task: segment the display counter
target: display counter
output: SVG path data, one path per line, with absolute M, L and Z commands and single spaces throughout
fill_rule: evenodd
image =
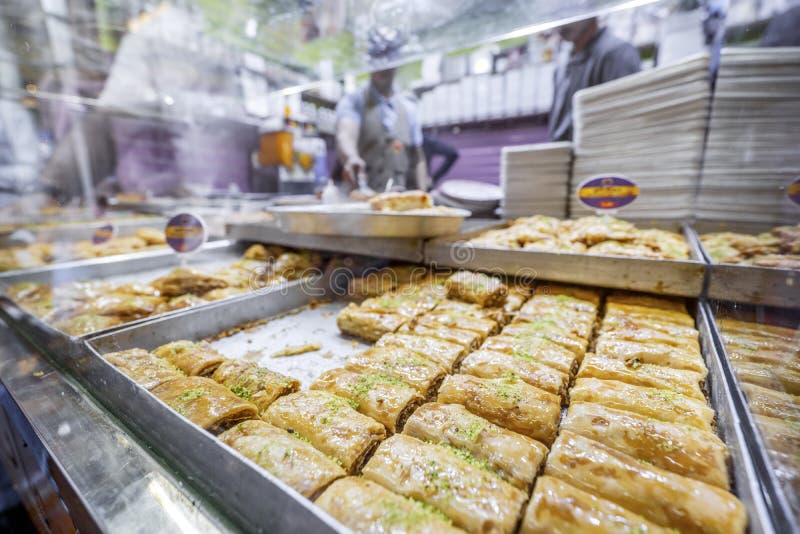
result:
M 725 531 L 739 531 L 744 523 L 732 519 L 740 513 L 750 532 L 781 532 L 795 520 L 785 512 L 792 506 L 776 507 L 770 496 L 780 495 L 784 505 L 793 498 L 775 480 L 765 459 L 764 445 L 758 438 L 730 370 L 731 361 L 723 348 L 716 315 L 706 303 L 708 287 L 713 284 L 714 270 L 702 255 L 696 241 L 690 251 L 694 259 L 687 263 L 697 267 L 698 290 L 661 291 L 645 275 L 637 276 L 639 263 L 647 260 L 666 272 L 673 272 L 675 261 L 553 252 L 519 251 L 497 247 L 486 249 L 496 254 L 525 255 L 519 264 L 543 275 L 527 276 L 511 263 L 489 261 L 485 255 L 477 254 L 466 259 L 444 252 L 450 260 L 439 262 L 435 256 L 427 256 L 428 262 L 390 267 L 386 258 L 404 257 L 392 251 L 392 240 L 385 240 L 383 252 L 365 257 L 363 244 L 343 238 L 336 241 L 336 254 L 293 251 L 271 245 L 252 247 L 241 242 L 219 243 L 189 260 L 195 278 L 205 271 L 220 273 L 239 257 L 252 258 L 238 261 L 254 269 L 259 261 L 275 263 L 278 258 L 308 257 L 314 271 L 302 271 L 292 280 L 284 279 L 245 288 L 235 294 L 223 295 L 220 300 L 197 302 L 192 306 L 124 322 L 94 332 L 86 331 L 76 337 L 50 326 L 31 311 L 35 309 L 4 297 L 0 311 L 9 326 L 2 329 L 3 382 L 13 402 L 7 404 L 21 408 L 16 420 L 28 424 L 42 447 L 42 457 L 51 459 L 40 463 L 48 468 L 45 478 L 53 498 L 34 497 L 32 502 L 56 503 L 39 513 L 53 515 L 63 524 L 67 516 L 74 525 L 89 523 L 100 530 L 112 529 L 144 516 L 161 530 L 168 522 L 179 522 L 205 531 L 235 529 L 250 531 L 265 529 L 271 532 L 306 530 L 319 531 L 346 531 L 345 525 L 354 525 L 349 506 L 332 507 L 328 498 L 319 498 L 328 486 L 323 483 L 316 492 L 301 493 L 296 479 L 256 456 L 239 447 L 237 439 L 218 432 L 231 425 L 208 427 L 194 419 L 188 406 L 176 408 L 175 402 L 199 387 L 190 388 L 171 400 L 158 396 L 158 388 L 144 388 L 131 379 L 138 372 L 110 354 L 124 355 L 135 349 L 143 349 L 143 354 L 162 354 L 162 348 L 175 341 L 209 347 L 218 362 L 229 359 L 245 366 L 258 366 L 287 377 L 299 385 L 299 393 L 291 393 L 298 385 L 277 393 L 279 399 L 287 399 L 333 388 L 345 400 L 342 407 L 373 425 L 375 416 L 384 423 L 376 426 L 381 432 L 358 460 L 338 459 L 339 465 L 347 466 L 338 477 L 370 472 L 370 458 L 379 457 L 384 448 L 395 447 L 404 422 L 419 404 L 435 409 L 438 391 L 439 403 L 461 403 L 456 395 L 455 382 L 467 380 L 461 387 L 487 380 L 505 380 L 522 372 L 523 382 L 518 387 L 530 387 L 530 380 L 537 385 L 530 390 L 555 398 L 556 414 L 552 433 L 541 435 L 539 422 L 531 427 L 498 419 L 488 419 L 492 423 L 533 437 L 562 454 L 563 447 L 575 446 L 570 437 L 581 417 L 572 413 L 572 403 L 582 408 L 586 401 L 568 402 L 577 381 L 600 380 L 654 389 L 677 387 L 681 397 L 696 395 L 713 411 L 709 429 L 718 435 L 723 448 L 722 472 L 726 481 L 723 502 L 737 510 Z M 615 337 L 616 322 L 613 307 L 620 304 L 628 321 L 639 321 L 636 306 L 656 306 L 646 313 L 671 316 L 673 308 L 687 310 L 685 319 L 673 319 L 696 340 L 702 378 L 693 386 L 683 377 L 695 372 L 679 371 L 671 378 L 651 376 L 639 367 L 653 368 L 655 373 L 674 365 L 679 368 L 689 364 L 689 354 L 674 347 L 663 354 L 644 351 L 617 370 L 606 358 L 622 348 L 612 349 L 603 336 Z M 96 284 L 126 284 L 138 281 L 146 283 L 153 277 L 169 278 L 170 261 L 157 255 L 149 260 L 164 263 L 160 270 L 154 264 L 144 271 L 143 257 L 132 255 L 94 264 L 48 267 L 46 273 L 26 272 L 6 275 L 4 287 L 13 287 L 27 276 L 37 283 L 85 284 L 87 279 Z M 533 328 L 529 334 L 577 350 L 576 342 L 582 343 L 581 355 L 562 371 L 548 370 L 536 363 L 533 368 L 518 369 L 509 375 L 503 370 L 522 361 L 512 350 L 511 356 L 503 356 L 504 344 L 519 334 L 521 327 Z M 382 407 L 378 412 L 372 402 L 384 403 L 394 398 L 398 391 L 388 389 L 368 402 L 366 397 L 348 397 L 347 376 L 369 376 L 373 358 L 379 358 L 382 372 L 393 387 L 419 387 L 418 400 L 389 420 Z M 527 493 L 514 511 L 508 511 L 510 524 L 527 520 L 525 502 L 538 479 L 544 486 L 553 467 L 544 467 L 545 459 L 540 459 L 544 474 L 535 468 L 532 480 L 526 483 Z M 462 347 L 446 366 L 438 367 L 429 362 L 439 352 L 425 352 L 415 346 L 416 340 L 436 340 L 437 347 Z M 335 459 L 338 451 L 309 427 L 300 435 L 315 448 Z M 585 333 L 569 321 L 583 316 L 586 312 L 566 311 L 575 297 L 594 311 Z M 371 273 L 394 273 L 389 285 L 367 293 L 354 293 L 355 288 L 372 287 L 366 281 Z M 473 529 L 475 519 L 461 517 L 461 507 L 440 502 L 450 520 L 458 527 Z M 618 269 L 629 273 L 632 283 L 624 277 L 606 280 L 593 274 L 608 261 L 617 262 Z M 469 273 L 473 270 L 488 272 L 491 276 L 475 274 L 488 282 L 474 286 L 456 281 L 455 272 Z M 656 471 L 666 477 L 700 477 L 692 471 L 682 472 L 665 464 Z M 678 525 L 678 520 L 652 512 L 647 517 L 657 525 Z M 660 445 L 651 444 L 635 453 L 631 450 L 626 453 L 662 465 L 648 454 Z M 565 274 L 552 276 L 544 266 L 571 257 L 573 262 L 561 262 Z M 406 351 L 406 357 L 417 357 L 421 362 L 408 367 L 408 362 L 392 359 L 393 350 Z M 513 296 L 492 297 L 492 284 L 504 282 Z M 700 511 L 686 511 L 693 520 L 713 531 L 712 519 L 703 519 Z M 9 437 L 24 435 L 23 425 L 9 416 Z M 267 407 L 260 417 L 273 425 L 287 425 Z M 463 235 L 443 241 L 457 244 L 465 250 L 480 251 L 480 243 L 473 250 Z M 549 281 L 574 282 L 563 278 L 580 274 L 582 286 L 567 286 Z M 665 296 L 658 299 L 643 294 L 622 292 L 640 288 L 646 282 L 650 294 Z M 434 240 L 420 243 L 423 254 L 442 246 Z M 497 230 L 483 222 L 481 229 L 465 235 L 472 237 Z M 281 237 L 281 243 L 303 243 L 302 237 L 286 234 Z M 683 238 L 690 242 L 694 229 L 687 223 L 683 228 Z M 401 290 L 408 281 L 417 288 L 404 297 Z M 16 478 L 31 479 L 30 471 L 16 471 Z M 540 298 L 553 299 L 544 309 L 537 307 Z M 490 416 L 477 405 L 469 408 L 472 413 Z M 552 381 L 563 374 L 566 380 L 557 389 Z M 686 277 L 679 271 L 674 273 L 676 285 Z M 299 421 L 282 427 L 297 432 Z M 625 355 L 641 341 L 626 344 Z M 168 360 L 181 369 L 186 360 Z M 335 248 L 329 243 L 318 247 L 323 251 Z M 602 356 L 599 364 L 594 355 L 586 354 L 587 350 Z M 419 365 L 430 366 L 431 374 L 426 374 Z M 698 491 L 711 491 L 705 481 Z M 305 442 L 293 437 L 294 448 Z M 663 348 L 666 341 L 659 338 L 655 345 Z M 329 487 L 340 492 L 343 482 Z M 301 405 L 305 409 L 312 405 L 306 398 Z M 549 256 L 542 264 L 537 253 Z M 202 294 L 215 290 L 203 285 Z M 97 491 L 98 480 L 104 485 L 104 491 Z M 208 381 L 208 388 L 214 382 L 208 378 L 191 379 Z M 424 493 L 415 498 L 428 503 Z M 309 497 L 321 499 L 316 507 Z M 342 414 L 335 410 L 325 418 Z M 580 489 L 583 479 L 576 479 L 575 483 Z M 592 439 L 606 440 L 601 433 Z M 304 237 L 321 241 L 327 237 Z M 626 336 L 636 334 L 625 327 Z M 696 282 L 686 279 L 686 288 Z M 775 310 L 779 317 L 788 311 Z M 434 283 L 432 276 L 444 277 Z M 426 449 L 419 454 L 435 453 Z M 668 429 L 674 425 L 661 422 Z M 139 514 L 143 509 L 153 513 Z M 9 452 L 17 450 L 6 445 Z M 632 501 L 627 506 L 637 508 Z M 358 286 L 353 279 L 362 280 Z M 347 305 L 353 301 L 364 303 Z M 669 458 L 671 451 L 663 451 Z

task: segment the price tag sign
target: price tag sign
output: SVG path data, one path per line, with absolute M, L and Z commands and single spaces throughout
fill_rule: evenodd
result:
M 115 225 L 111 222 L 107 222 L 95 230 L 92 237 L 92 243 L 95 245 L 99 245 L 107 242 L 113 238 L 117 234 L 117 229 Z
M 613 211 L 628 205 L 635 201 L 639 194 L 639 187 L 632 179 L 618 175 L 597 175 L 585 179 L 578 187 L 577 194 L 579 201 L 591 209 L 602 211 Z
M 799 206 L 800 206 L 800 175 L 791 182 L 787 188 L 786 194 L 790 201 Z
M 199 216 L 189 213 L 181 213 L 172 217 L 167 223 L 165 231 L 166 239 L 169 246 L 178 253 L 187 253 L 195 251 L 204 244 L 207 238 L 207 231 L 205 223 Z

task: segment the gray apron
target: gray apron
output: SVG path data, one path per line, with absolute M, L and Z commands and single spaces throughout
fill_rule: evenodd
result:
M 417 188 L 415 170 L 419 157 L 417 147 L 412 145 L 407 110 L 399 99 L 395 101 L 397 116 L 393 130 L 388 133 L 384 127 L 377 99 L 367 87 L 365 94 L 365 103 L 361 121 L 358 142 L 358 150 L 361 158 L 365 161 L 369 187 L 378 192 L 384 192 L 391 179 L 393 187 L 408 188 Z

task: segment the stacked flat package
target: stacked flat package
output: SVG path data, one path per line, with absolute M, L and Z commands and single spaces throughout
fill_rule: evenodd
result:
M 504 147 L 501 156 L 501 186 L 503 193 L 501 204 L 504 218 L 514 218 L 529 215 L 533 213 L 562 218 L 566 216 L 570 169 L 572 154 L 572 144 L 568 142 L 559 142 L 530 145 Z
M 640 197 L 623 211 L 625 218 L 648 218 L 677 219 L 691 216 L 701 167 L 703 144 L 710 100 L 709 57 L 705 53 L 690 57 L 678 63 L 645 71 L 577 92 L 574 97 L 574 161 L 571 184 L 570 216 L 584 215 L 592 212 L 580 203 L 575 194 L 579 185 L 587 178 L 599 175 L 621 175 L 634 180 L 639 185 Z
M 797 48 L 745 48 L 741 49 L 723 49 L 712 103 L 704 165 L 697 204 L 697 216 L 702 219 L 743 221 L 772 223 L 797 222 L 800 212 L 786 197 L 786 187 L 800 172 L 800 55 Z

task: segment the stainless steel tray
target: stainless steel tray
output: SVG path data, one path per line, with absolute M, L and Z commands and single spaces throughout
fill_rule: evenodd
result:
M 66 222 L 56 225 L 27 228 L 20 228 L 13 231 L 0 233 L 0 248 L 23 245 L 32 242 L 70 241 L 91 240 L 95 231 L 109 221 L 94 221 L 81 222 Z M 112 217 L 110 221 L 117 227 L 119 236 L 131 236 L 138 228 L 151 228 L 163 230 L 167 221 L 161 217 L 149 217 L 133 218 L 116 220 Z
M 276 207 L 269 210 L 275 215 L 282 230 L 289 233 L 334 236 L 380 237 L 387 238 L 429 238 L 451 234 L 457 232 L 463 220 L 471 215 L 470 211 L 459 209 L 453 209 L 452 213 L 423 214 L 403 212 L 385 212 L 371 210 L 367 203 L 346 203 L 329 205 Z
M 638 222 L 644 227 L 659 227 L 684 233 L 691 250 L 691 260 L 665 260 L 612 256 L 599 256 L 570 253 L 560 253 L 480 246 L 467 242 L 472 238 L 489 229 L 502 228 L 505 224 L 467 233 L 436 239 L 425 243 L 425 262 L 440 266 L 478 270 L 521 277 L 528 280 L 537 279 L 657 293 L 661 294 L 690 297 L 699 297 L 703 290 L 706 267 L 694 236 L 683 223 L 650 223 Z
M 324 512 L 276 478 L 192 423 L 180 416 L 105 361 L 101 354 L 136 347 L 150 349 L 177 339 L 203 339 L 251 322 L 275 318 L 266 323 L 211 343 L 230 357 L 248 357 L 247 353 L 260 348 L 267 348 L 262 361 L 273 369 L 287 373 L 287 366 L 299 366 L 299 371 L 289 372 L 304 381 L 305 386 L 326 368 L 338 366 L 345 356 L 364 346 L 341 336 L 335 324 L 335 313 L 342 304 L 311 306 L 327 291 L 325 285 L 297 281 L 282 289 L 276 288 L 262 294 L 248 296 L 233 305 L 227 303 L 189 310 L 182 314 L 90 339 L 80 365 L 72 369 L 99 400 L 186 477 L 248 530 L 271 532 L 325 532 L 346 530 Z M 259 345 L 277 337 L 291 343 L 323 342 L 325 350 L 336 356 L 320 353 L 278 358 L 268 357 L 282 345 L 263 347 Z
M 281 292 L 277 290 L 263 297 L 253 296 L 238 301 L 235 305 L 222 303 L 216 308 L 196 308 L 180 314 L 90 339 L 86 345 L 91 352 L 86 358 L 93 367 L 102 368 L 104 373 L 83 374 L 90 390 L 96 392 L 112 411 L 122 413 L 123 420 L 136 419 L 135 426 L 148 434 L 143 437 L 157 450 L 169 458 L 180 451 L 174 443 L 195 442 L 201 449 L 193 459 L 187 458 L 182 466 L 193 479 L 206 481 L 224 495 L 242 474 L 239 470 L 251 465 L 232 450 L 224 449 L 226 466 L 236 465 L 235 471 L 211 469 L 201 448 L 209 447 L 216 451 L 218 447 L 195 436 L 205 432 L 187 423 L 153 399 L 145 407 L 131 403 L 130 395 L 117 395 L 104 383 L 115 370 L 101 358 L 103 353 L 137 347 L 148 349 L 181 338 L 196 340 L 210 338 L 233 327 L 255 320 L 270 319 L 265 324 L 257 325 L 230 336 L 211 341 L 227 357 L 252 359 L 274 370 L 292 375 L 302 380 L 305 387 L 325 370 L 340 365 L 345 356 L 361 349 L 364 345 L 341 335 L 336 328 L 334 313 L 344 304 L 336 302 L 312 306 L 327 290 L 324 281 L 314 286 L 295 284 Z M 717 425 L 720 435 L 729 447 L 735 492 L 747 509 L 752 533 L 774 533 L 760 489 L 757 472 L 749 456 L 742 429 L 712 336 L 706 311 L 698 306 L 697 321 L 703 351 L 709 370 L 706 386 L 710 401 L 717 413 Z M 322 351 L 286 358 L 269 358 L 271 354 L 288 344 L 321 342 Z M 264 478 L 261 503 L 266 506 L 279 502 L 278 493 L 286 489 L 260 471 Z M 156 421 L 171 427 L 174 419 L 185 423 L 169 436 L 151 428 L 160 428 Z M 150 395 L 127 379 L 127 388 L 138 388 L 140 397 Z M 262 354 L 252 358 L 254 350 L 267 348 Z M 300 498 L 292 492 L 291 498 Z
M 776 532 L 781 533 L 800 532 L 800 528 L 789 503 L 780 484 L 775 476 L 771 461 L 759 431 L 753 419 L 746 399 L 742 391 L 724 346 L 716 320 L 717 315 L 712 311 L 712 305 L 708 302 L 704 302 L 701 307 L 703 313 L 707 318 L 707 323 L 716 347 L 715 351 L 719 359 L 721 369 L 733 402 L 747 449 L 759 481 L 764 502 Z
M 367 255 L 371 256 L 412 262 L 417 263 L 423 261 L 423 239 L 415 238 L 355 237 L 351 236 L 327 236 L 308 234 L 286 233 L 279 228 L 276 222 L 263 221 L 265 222 L 234 222 L 226 225 L 226 234 L 228 238 L 237 240 L 254 241 L 347 254 Z
M 122 255 L 52 265 L 46 267 L 0 273 L 0 316 L 16 328 L 29 327 L 28 335 L 36 335 L 39 329 L 46 327 L 58 333 L 65 338 L 71 338 L 68 334 L 59 332 L 25 311 L 2 293 L 5 288 L 18 282 L 35 282 L 56 285 L 70 282 L 89 280 L 95 281 L 100 280 L 121 284 L 153 280 L 166 274 L 184 261 L 170 249 Z M 227 265 L 240 258 L 244 245 L 225 240 L 209 242 L 185 260 L 186 265 L 207 269 L 211 269 Z M 178 313 L 173 311 L 140 319 L 98 331 L 80 337 L 86 337 L 140 323 L 165 315 Z M 27 315 L 30 320 L 22 323 L 13 318 Z
M 692 225 L 692 231 L 704 257 L 709 264 L 710 271 L 707 292 L 708 299 L 738 302 L 771 306 L 788 307 L 797 306 L 800 301 L 800 271 L 794 270 L 744 265 L 714 263 L 703 248 L 698 235 L 711 232 L 729 231 L 754 234 L 770 230 L 775 225 L 761 225 L 754 223 L 729 223 L 698 221 Z
M 708 375 L 706 381 L 711 406 L 715 409 L 718 434 L 726 444 L 729 452 L 734 492 L 744 505 L 748 514 L 750 534 L 760 533 L 769 534 L 788 532 L 774 527 L 759 482 L 761 472 L 755 465 L 748 446 L 746 430 L 743 426 L 741 416 L 734 399 L 736 393 L 731 390 L 730 383 L 726 377 L 725 366 L 714 338 L 711 317 L 704 303 L 698 302 L 696 317 L 701 346 L 708 369 Z

